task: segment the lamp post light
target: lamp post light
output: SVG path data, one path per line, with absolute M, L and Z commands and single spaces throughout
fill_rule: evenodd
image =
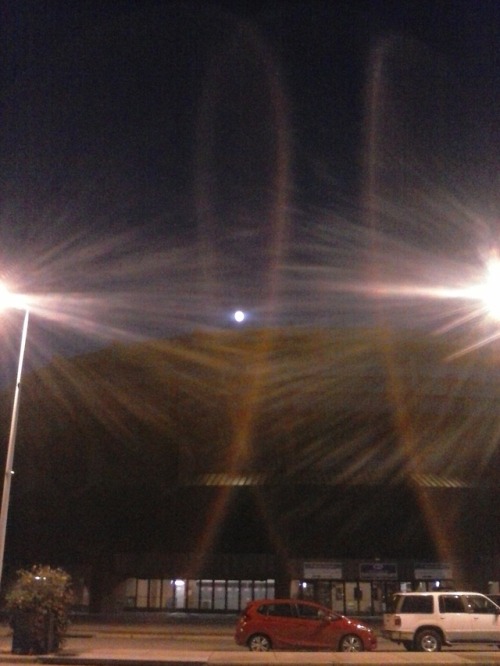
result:
M 483 290 L 483 301 L 487 309 L 491 316 L 500 321 L 500 259 L 495 255 L 490 260 L 487 265 L 487 275 L 485 284 Z
M 481 306 L 481 313 L 486 315 L 495 320 L 500 320 L 500 256 L 495 252 L 491 256 L 485 264 L 484 271 L 482 278 L 478 283 L 460 290 L 458 294 L 463 296 L 468 299 L 478 302 Z
M 0 286 L 0 308 L 10 308 L 21 309 L 25 311 L 22 332 L 15 389 L 6 459 L 1 506 L 0 509 L 0 587 L 2 581 L 4 557 L 6 532 L 10 498 L 10 494 L 17 429 L 20 397 L 21 379 L 28 328 L 29 316 L 29 309 L 23 304 L 20 298 L 9 293 L 5 287 Z

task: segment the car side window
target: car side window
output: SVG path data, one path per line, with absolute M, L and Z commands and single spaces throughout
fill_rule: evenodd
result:
M 439 607 L 440 613 L 462 613 L 466 612 L 462 597 L 458 595 L 441 595 L 439 598 Z
M 496 605 L 487 598 L 480 595 L 467 595 L 467 602 L 470 612 L 476 613 L 493 614 L 497 612 Z
M 297 604 L 298 614 L 300 618 L 315 620 L 325 619 L 326 614 L 323 610 L 307 604 L 301 604 Z
M 287 603 L 281 604 L 271 604 L 267 606 L 267 615 L 275 617 L 292 617 L 293 615 L 292 609 L 291 605 Z

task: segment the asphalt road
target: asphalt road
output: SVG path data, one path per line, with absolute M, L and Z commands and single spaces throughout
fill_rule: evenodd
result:
M 65 650 L 73 652 L 80 652 L 89 650 L 104 651 L 110 648 L 123 650 L 127 649 L 143 651 L 147 649 L 158 650 L 194 650 L 232 652 L 237 651 L 248 652 L 247 649 L 236 645 L 231 635 L 216 635 L 206 634 L 201 631 L 197 634 L 166 635 L 130 633 L 127 631 L 123 633 L 100 632 L 91 637 L 82 637 L 74 634 L 69 638 L 65 646 Z M 485 650 L 485 646 L 468 645 L 449 648 L 443 648 L 443 652 L 461 653 L 466 652 L 482 652 L 486 651 L 500 654 L 500 650 L 495 646 Z M 377 652 L 398 652 L 407 654 L 406 650 L 401 646 L 379 637 L 378 642 Z
M 113 647 L 117 649 L 156 649 L 193 650 L 241 651 L 248 654 L 248 649 L 236 645 L 233 636 L 237 618 L 225 616 L 201 618 L 197 615 L 192 618 L 179 616 L 170 618 L 164 623 L 126 625 L 75 623 L 71 626 L 66 648 L 77 651 L 86 650 L 90 646 L 94 649 Z M 378 639 L 379 649 L 386 651 L 407 651 L 399 646 L 380 637 Z
M 130 623 L 76 622 L 71 625 L 65 646 L 56 656 L 43 660 L 53 664 L 127 664 L 135 666 L 139 664 L 192 664 L 223 664 L 227 666 L 239 664 L 276 664 L 306 666 L 312 664 L 368 664 L 374 666 L 428 664 L 433 666 L 447 664 L 471 664 L 477 666 L 500 665 L 500 650 L 495 646 L 462 646 L 455 648 L 446 648 L 439 654 L 409 653 L 402 648 L 380 637 L 377 652 L 363 654 L 315 653 L 251 653 L 244 648 L 236 646 L 233 639 L 235 618 L 170 618 L 165 622 Z M 0 631 L 0 663 L 16 662 L 16 666 L 32 665 L 36 658 L 11 655 L 11 636 L 9 626 L 1 626 Z
M 75 636 L 68 639 L 65 649 L 72 652 L 81 652 L 90 649 L 103 651 L 109 648 L 118 649 L 144 650 L 149 648 L 153 650 L 171 649 L 176 650 L 196 650 L 229 652 L 240 651 L 247 653 L 247 649 L 236 645 L 231 636 L 218 636 L 201 634 L 197 635 L 185 635 L 164 637 L 157 635 L 139 635 L 135 634 L 125 635 L 97 635 L 91 638 L 83 638 Z M 406 651 L 394 644 L 380 638 L 379 645 L 379 650 L 388 651 Z

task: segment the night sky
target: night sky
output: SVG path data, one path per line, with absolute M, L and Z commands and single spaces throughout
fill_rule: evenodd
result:
M 223 326 L 232 307 L 246 307 L 256 322 L 323 321 L 325 306 L 302 274 L 294 284 L 281 273 L 281 266 L 307 267 L 351 280 L 352 255 L 363 245 L 358 229 L 373 225 L 373 206 L 378 208 L 376 226 L 390 237 L 392 276 L 398 278 L 403 263 L 412 276 L 423 272 L 417 258 L 423 253 L 426 268 L 444 253 L 451 262 L 471 261 L 496 242 L 498 230 L 499 66 L 500 4 L 494 0 L 416 1 L 195 2 L 60 0 L 18 0 L 1 4 L 1 79 L 0 198 L 1 272 L 22 291 L 63 295 L 36 322 L 48 356 L 61 347 L 53 326 L 56 309 L 77 332 L 114 339 L 129 331 L 153 335 L 202 325 Z M 340 298 L 332 309 L 346 317 L 353 300 Z M 68 294 L 82 301 L 66 303 Z
M 27 297 L 31 315 L 27 349 L 27 369 L 70 367 L 54 360 L 104 348 L 103 357 L 112 358 L 111 343 L 181 335 L 202 329 L 218 332 L 239 326 L 230 317 L 237 307 L 248 315 L 242 324 L 264 328 L 262 352 L 270 341 L 265 333 L 283 325 L 342 328 L 379 324 L 446 332 L 470 325 L 469 339 L 448 345 L 452 353 L 498 333 L 498 327 L 445 290 L 478 278 L 487 257 L 499 247 L 499 78 L 500 4 L 498 0 L 290 1 L 165 2 L 148 0 L 0 0 L 0 276 Z M 0 386 L 12 386 L 19 347 L 20 312 L 0 318 Z M 208 392 L 197 365 L 235 360 L 220 334 L 220 347 L 199 359 L 190 347 L 179 374 Z M 324 366 L 316 348 L 291 387 L 294 399 L 314 396 Z M 91 373 L 79 385 L 74 363 L 61 377 L 79 390 L 95 413 L 102 397 Z M 278 352 L 278 381 L 290 388 L 289 363 Z M 263 372 L 260 368 L 246 392 L 251 411 Z M 351 378 L 351 352 L 368 349 L 364 339 L 341 357 Z M 482 432 L 490 414 L 484 408 L 469 425 Z M 56 381 L 49 380 L 45 397 L 57 409 Z M 112 405 L 118 398 L 113 377 L 107 377 Z M 270 407 L 281 408 L 279 393 L 266 395 Z M 371 360 L 357 368 L 362 384 Z M 41 407 L 40 424 L 48 422 Z

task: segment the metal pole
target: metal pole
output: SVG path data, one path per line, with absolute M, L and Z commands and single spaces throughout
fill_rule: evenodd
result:
M 26 308 L 22 332 L 14 399 L 12 413 L 9 439 L 8 444 L 1 506 L 0 511 L 0 587 L 2 581 L 4 557 L 6 532 L 10 495 L 11 482 L 13 473 L 13 466 L 17 429 L 20 395 L 22 370 L 27 336 L 29 316 L 29 310 Z

